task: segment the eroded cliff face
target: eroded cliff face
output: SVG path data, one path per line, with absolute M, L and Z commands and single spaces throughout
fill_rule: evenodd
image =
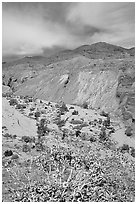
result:
M 15 68 L 13 65 L 3 69 L 3 84 L 11 87 L 16 95 L 28 95 L 33 97 L 57 102 L 59 101 L 63 101 L 68 104 L 73 104 L 82 105 L 86 102 L 89 108 L 95 109 L 104 110 L 108 112 L 112 115 L 123 117 L 123 120 L 128 121 L 128 122 L 134 119 L 134 92 L 135 94 L 134 85 L 135 80 L 134 67 L 134 57 L 129 57 L 122 59 L 89 59 L 82 56 L 78 56 L 68 60 L 64 60 L 59 62 L 53 63 L 47 66 L 39 62 L 23 64 L 15 65 Z

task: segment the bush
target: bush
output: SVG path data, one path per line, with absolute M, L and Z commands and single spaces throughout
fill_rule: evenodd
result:
M 102 124 L 102 119 L 100 117 L 98 123 L 101 124 Z
M 40 137 L 45 135 L 45 134 L 49 133 L 49 129 L 48 128 L 46 123 L 45 125 L 45 119 L 41 119 L 40 124 L 39 123 L 37 131 L 39 139 Z
M 82 108 L 87 109 L 88 109 L 88 104 L 89 103 L 85 102 L 82 104 Z
M 135 157 L 135 149 L 133 147 L 129 147 L 131 148 L 131 152 L 130 152 L 132 157 L 136 158 Z
M 82 131 L 77 130 L 76 133 L 76 137 L 80 136 L 81 132 Z
M 12 135 L 8 133 L 7 133 L 3 135 L 4 137 L 8 138 L 12 138 Z
M 72 113 L 72 115 L 78 115 L 78 111 L 74 110 Z
M 111 117 L 107 116 L 107 119 L 103 121 L 103 126 L 108 127 L 110 126 L 110 118 Z
M 100 114 L 101 116 L 108 117 L 109 115 L 109 114 L 104 112 L 103 110 Z
M 4 153 L 5 156 L 8 157 L 13 155 L 13 154 L 12 150 L 6 150 Z
M 106 132 L 104 128 L 101 128 L 101 133 L 100 131 L 99 137 L 100 141 L 105 141 L 107 138 Z
M 59 106 L 61 113 L 68 112 L 69 111 L 65 103 L 63 102 L 62 101 L 59 105 Z
M 125 144 L 123 144 L 123 146 L 121 148 L 121 152 L 125 152 L 125 151 L 129 152 L 129 145 Z
M 40 117 L 40 112 L 38 111 L 36 112 L 35 113 L 35 118 L 38 119 L 36 118 Z
M 129 128 L 128 126 L 125 132 L 126 135 L 128 136 L 132 136 L 132 129 L 129 125 Z
M 29 146 L 30 145 L 25 145 L 27 144 L 23 145 L 22 150 L 24 152 L 30 152 L 31 150 Z
M 56 123 L 58 126 L 60 128 L 64 126 L 66 122 L 65 120 L 58 120 Z
M 90 136 L 90 142 L 93 143 L 91 142 L 96 142 L 96 138 L 92 136 L 91 138 Z
M 28 136 L 22 136 L 22 141 L 26 142 L 27 143 L 31 142 L 31 138 Z
M 71 120 L 70 123 L 73 124 L 82 124 L 84 122 L 80 120 Z
M 9 102 L 11 106 L 17 105 L 18 103 L 17 99 L 10 99 L 10 102 Z

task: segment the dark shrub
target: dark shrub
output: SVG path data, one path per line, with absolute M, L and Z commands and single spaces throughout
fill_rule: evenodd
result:
M 86 102 L 85 101 L 82 105 L 82 106 L 84 109 L 88 109 L 88 103 Z
M 69 111 L 65 103 L 63 102 L 62 101 L 59 105 L 61 113 L 64 112 L 68 112 Z
M 10 156 L 14 155 L 13 154 L 12 150 L 6 150 L 4 153 L 4 154 L 6 157 Z
M 123 144 L 123 146 L 121 148 L 121 152 L 125 152 L 125 151 L 129 152 L 129 145 L 125 144 Z
M 32 107 L 31 106 L 30 111 L 34 111 L 35 109 L 36 108 Z
M 100 114 L 101 116 L 108 117 L 109 115 L 109 114 L 104 112 L 103 110 Z
M 7 129 L 7 127 L 6 126 L 2 126 L 2 129 Z
M 99 137 L 100 141 L 105 141 L 107 138 L 106 132 L 104 128 L 101 128 L 101 133 L 100 131 Z
M 24 146 L 23 144 L 22 151 L 25 152 L 30 152 L 31 150 L 29 146 L 25 144 Z
M 12 138 L 15 139 L 17 138 L 17 135 L 13 134 L 15 135 L 12 135 Z
M 69 109 L 73 109 L 75 108 L 71 106 Z
M 44 151 L 45 147 L 44 146 L 41 142 L 39 142 L 34 145 L 36 145 L 35 148 L 36 146 L 36 151 Z
M 91 138 L 90 136 L 90 142 L 93 143 L 91 142 L 96 142 L 96 138 L 92 136 Z
M 10 99 L 10 102 L 9 102 L 11 106 L 17 105 L 18 103 L 19 102 L 15 99 Z
M 103 126 L 108 127 L 110 126 L 110 118 L 111 117 L 107 116 L 107 119 L 103 121 Z
M 100 123 L 98 124 L 102 124 L 102 119 L 100 117 L 98 122 Z
M 74 110 L 72 113 L 72 115 L 78 115 L 78 111 Z
M 128 126 L 125 132 L 126 135 L 128 136 L 132 136 L 132 129 L 129 125 L 129 128 Z
M 40 116 L 40 112 L 36 111 L 38 112 L 35 112 L 35 118 L 41 117 Z
M 45 119 L 41 119 L 40 124 L 38 126 L 37 132 L 39 137 L 40 139 L 40 137 L 45 135 L 45 134 L 49 133 L 49 129 L 47 128 L 47 124 L 44 123 L 46 122 Z
M 133 147 L 129 147 L 131 148 L 131 152 L 130 152 L 132 157 L 136 158 L 135 157 L 135 149 Z
M 16 107 L 18 109 L 22 109 L 22 105 L 21 104 L 17 104 Z
M 76 137 L 80 136 L 81 132 L 82 131 L 77 130 L 76 133 Z
M 64 120 L 58 120 L 56 123 L 58 126 L 60 128 L 65 125 L 66 121 Z
M 29 113 L 29 116 L 33 116 L 33 113 Z
M 4 134 L 6 135 L 2 135 L 7 138 L 12 138 L 12 135 L 8 133 Z
M 71 120 L 70 123 L 73 124 L 82 124 L 84 122 L 80 120 Z
M 22 141 L 26 142 L 27 143 L 31 142 L 31 138 L 28 136 L 22 136 Z

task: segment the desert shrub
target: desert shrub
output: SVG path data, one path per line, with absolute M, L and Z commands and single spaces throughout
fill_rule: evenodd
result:
M 107 135 L 105 129 L 103 128 L 101 128 L 101 133 L 100 131 L 99 137 L 100 141 L 105 141 L 107 139 Z
M 129 145 L 125 144 L 123 144 L 123 146 L 121 148 L 121 152 L 125 152 L 125 151 L 129 152 Z
M 126 129 L 125 134 L 128 136 L 132 136 L 132 131 L 133 131 L 131 127 L 129 125 Z
M 22 136 L 22 141 L 26 142 L 27 143 L 31 142 L 31 138 L 28 136 Z
M 62 101 L 59 105 L 59 106 L 61 113 L 68 112 L 69 111 L 65 103 L 63 102 Z
M 13 154 L 11 158 L 12 159 L 18 159 L 20 157 L 16 154 Z
M 87 109 L 88 109 L 88 104 L 89 103 L 85 102 L 82 104 L 82 108 Z
M 70 123 L 73 124 L 82 124 L 84 122 L 80 120 L 71 120 Z
M 2 129 L 7 129 L 7 127 L 6 126 L 2 126 Z
M 10 103 L 11 106 L 17 105 L 18 103 L 17 99 L 12 99 L 14 98 L 10 99 L 9 103 Z
M 7 138 L 12 138 L 12 135 L 8 133 L 5 133 L 3 136 Z
M 93 143 L 91 142 L 96 142 L 96 138 L 93 136 L 91 137 L 90 138 L 90 142 Z
M 17 135 L 15 134 L 11 136 L 13 137 L 11 138 L 16 139 L 17 137 Z
M 114 133 L 115 133 L 115 131 L 114 127 L 111 127 L 111 131 L 110 129 L 109 134 Z
M 12 150 L 6 150 L 4 153 L 5 157 L 8 157 L 13 155 L 13 154 Z
M 44 151 L 45 147 L 42 143 L 43 142 L 37 142 L 35 145 L 36 151 Z
M 40 112 L 38 111 L 36 112 L 35 113 L 35 118 L 38 119 L 36 118 L 40 117 Z
M 108 127 L 110 126 L 110 118 L 111 117 L 107 116 L 107 119 L 103 121 L 103 126 Z
M 72 106 L 68 109 L 74 109 L 74 107 Z
M 101 116 L 108 117 L 110 115 L 104 111 L 103 110 L 100 114 Z
M 10 93 L 2 93 L 2 97 L 8 97 L 8 98 L 12 97 L 12 92 L 8 92 Z
M 76 125 L 72 128 L 75 130 L 81 130 L 82 129 L 81 125 Z
M 58 126 L 60 128 L 64 126 L 65 126 L 66 121 L 64 120 L 58 119 L 60 120 L 56 121 L 56 123 Z
M 41 119 L 40 123 L 38 124 L 37 135 L 38 133 L 38 138 L 42 137 L 40 136 L 46 136 L 44 135 L 49 133 L 49 128 L 47 126 L 46 120 L 45 119 Z
M 82 131 L 77 130 L 76 133 L 76 137 L 80 136 L 81 132 Z
M 78 111 L 74 110 L 72 113 L 72 115 L 78 115 Z
M 34 111 L 35 109 L 36 108 L 32 107 L 31 106 L 30 111 Z
M 98 123 L 101 124 L 102 124 L 102 120 L 103 119 L 99 118 Z
M 130 146 L 131 150 L 130 153 L 132 157 L 135 157 L 135 148 L 131 147 Z
M 22 147 L 22 151 L 25 152 L 30 152 L 31 151 L 31 147 L 30 149 L 29 145 L 24 144 Z
M 33 113 L 29 113 L 29 116 L 33 116 Z
M 16 107 L 18 109 L 22 109 L 22 105 L 21 104 L 17 104 Z

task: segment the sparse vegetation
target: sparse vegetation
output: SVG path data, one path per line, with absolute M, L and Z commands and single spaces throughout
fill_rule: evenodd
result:
M 132 128 L 129 126 L 126 128 L 125 134 L 130 137 L 131 135 L 132 137 L 133 132 Z
M 18 105 L 18 103 L 17 99 L 11 98 L 9 102 L 11 106 Z
M 82 105 L 82 106 L 84 109 L 88 109 L 88 103 L 86 102 L 85 101 Z

